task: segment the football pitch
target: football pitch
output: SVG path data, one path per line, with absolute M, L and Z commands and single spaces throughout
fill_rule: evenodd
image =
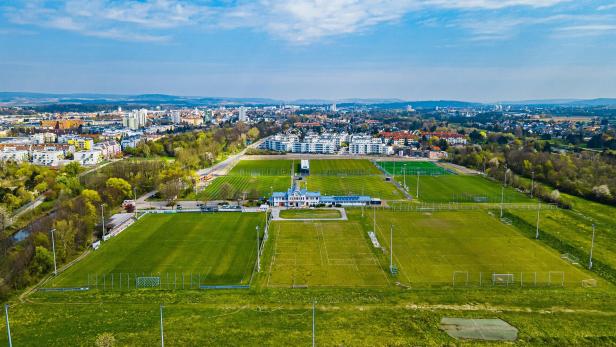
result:
M 582 280 L 594 278 L 579 266 L 573 265 L 561 259 L 560 255 L 537 241 L 531 240 L 521 234 L 511 226 L 504 224 L 497 218 L 484 211 L 409 213 L 378 211 L 376 215 L 376 221 L 378 240 L 389 250 L 390 226 L 393 226 L 394 263 L 399 269 L 398 280 L 415 285 L 424 285 L 453 284 L 454 279 L 457 284 L 493 285 L 493 274 L 507 274 L 497 278 L 498 283 L 529 286 L 538 285 L 551 285 L 560 286 L 563 280 L 565 285 L 582 286 Z M 373 221 L 371 213 L 366 213 L 364 227 L 371 230 Z M 352 212 L 357 217 L 358 211 Z
M 328 159 L 318 160 L 309 160 L 310 168 L 310 175 L 321 176 L 357 176 L 378 175 L 382 174 L 374 164 L 368 160 L 362 159 Z
M 282 221 L 273 223 L 270 230 L 270 256 L 267 283 L 267 287 L 312 287 L 316 286 L 357 287 L 379 287 L 389 285 L 389 280 L 386 274 L 382 269 L 378 258 L 370 247 L 367 238 L 359 222 L 313 222 Z
M 272 160 L 241 160 L 232 168 L 228 174 L 230 176 L 290 176 L 298 172 L 300 160 L 280 160 L 274 159 Z
M 271 196 L 271 192 L 282 191 L 288 190 L 291 184 L 291 176 L 222 176 L 215 179 L 202 191 L 196 196 L 200 200 L 229 200 L 240 199 L 245 196 L 248 199 L 257 199 Z M 222 188 L 226 186 L 228 189 Z
M 501 202 L 501 185 L 497 182 L 489 180 L 481 176 L 469 175 L 444 175 L 440 176 L 419 176 L 419 196 L 418 200 L 425 202 L 447 203 L 450 202 L 469 202 L 473 203 L 482 202 L 498 203 Z M 518 203 L 531 202 L 532 200 L 525 195 L 507 186 L 504 191 L 504 203 Z M 405 181 L 409 191 L 412 195 L 416 195 L 418 177 L 406 175 L 406 179 L 404 176 L 396 176 L 395 179 L 403 185 Z
M 256 225 L 263 231 L 264 213 L 178 213 L 176 214 L 149 214 L 143 217 L 121 233 L 105 242 L 102 246 L 68 269 L 48 284 L 52 287 L 102 286 L 118 288 L 121 282 L 124 287 L 134 286 L 136 276 L 158 277 L 164 282 L 167 276 L 172 276 L 177 286 L 179 276 L 195 278 L 199 277 L 199 284 L 249 284 L 256 258 Z
M 400 176 L 405 174 L 410 175 L 434 176 L 447 175 L 451 173 L 433 162 L 423 161 L 379 161 L 375 163 L 390 175 Z

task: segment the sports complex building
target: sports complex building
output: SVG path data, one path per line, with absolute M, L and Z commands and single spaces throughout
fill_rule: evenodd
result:
M 274 192 L 269 200 L 270 206 L 291 207 L 312 207 L 321 205 L 330 206 L 334 206 L 338 205 L 343 206 L 355 206 L 380 205 L 381 201 L 380 199 L 374 199 L 369 196 L 329 196 L 321 195 L 320 192 L 313 192 L 300 188 L 296 185 L 294 185 L 286 192 Z

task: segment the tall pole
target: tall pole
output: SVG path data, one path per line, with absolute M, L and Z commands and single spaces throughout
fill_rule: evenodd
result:
M 503 211 L 504 195 L 504 186 L 501 186 L 501 196 L 500 213 L 500 218 L 504 217 L 503 216 Z
M 373 207 L 373 231 L 376 235 L 376 209 L 377 208 Z
M 593 266 L 592 259 L 594 245 L 595 235 L 595 224 L 592 224 L 592 238 L 590 251 L 589 264 L 589 270 L 592 269 L 592 264 Z
M 317 300 L 313 301 L 312 314 L 312 346 L 315 347 L 316 345 L 316 301 Z
M 541 201 L 539 200 L 537 213 L 536 228 L 536 233 L 535 238 L 538 239 L 539 239 L 539 223 L 540 213 L 541 205 Z
M 533 198 L 534 188 L 534 170 L 532 171 L 531 186 L 531 191 L 530 195 L 531 199 Z
M 416 195 L 416 199 L 420 198 L 419 197 L 419 171 L 417 171 L 417 185 L 416 190 L 417 188 Z
M 57 229 L 51 229 L 52 245 L 53 256 L 54 262 L 54 276 L 57 276 L 57 268 L 56 257 L 55 244 L 55 240 L 54 231 Z
M 104 210 L 104 204 L 101 204 L 101 211 L 102 229 L 102 241 L 104 241 L 105 231 L 105 227 Z
M 257 272 L 260 272 L 260 248 L 259 227 L 257 224 L 256 228 L 257 244 Z
M 160 308 L 160 325 L 161 343 L 161 347 L 164 347 L 164 338 L 163 321 L 163 306 L 161 303 Z
M 393 268 L 393 225 L 390 225 L 390 273 Z
M 406 179 L 406 164 L 403 165 L 404 182 L 404 189 L 407 190 Z
M 8 312 L 9 304 L 5 304 L 4 306 L 5 312 L 6 324 L 7 328 L 8 340 L 8 346 L 11 347 L 12 347 L 12 341 L 10 329 L 9 318 Z

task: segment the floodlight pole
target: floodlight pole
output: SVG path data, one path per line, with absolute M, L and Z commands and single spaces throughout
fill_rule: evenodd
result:
M 503 211 L 504 195 L 504 186 L 501 186 L 501 196 L 500 213 L 500 218 L 503 218 Z
M 539 239 L 539 223 L 540 213 L 541 205 L 541 201 L 539 200 L 537 213 L 536 228 L 536 233 L 535 238 L 538 239 Z
M 101 211 L 102 229 L 102 240 L 104 243 L 105 229 L 104 210 L 104 204 L 101 204 Z
M 595 235 L 595 224 L 592 224 L 592 238 L 590 251 L 589 264 L 589 270 L 592 269 L 592 264 L 593 266 L 592 259 L 594 245 Z
M 407 191 L 406 178 L 406 164 L 403 164 L 403 168 L 404 180 L 404 187 L 405 191 Z
M 11 347 L 12 347 L 12 341 L 10 329 L 9 318 L 8 312 L 9 304 L 5 304 L 4 306 L 5 312 L 5 316 L 7 329 L 8 341 L 8 346 Z
M 534 188 L 534 170 L 530 173 L 532 173 L 531 184 L 531 190 L 530 195 L 531 199 L 533 198 Z
M 392 271 L 393 267 L 393 225 L 390 225 L 390 272 Z
M 55 244 L 55 240 L 54 231 L 57 229 L 51 229 L 52 247 L 54 263 L 54 276 L 57 276 L 57 268 L 56 257 Z
M 420 198 L 419 197 L 419 171 L 417 171 L 417 184 L 416 199 Z
M 163 320 L 163 306 L 161 303 L 160 308 L 160 325 L 161 343 L 161 347 L 164 347 L 164 337 Z
M 312 346 L 315 347 L 316 345 L 316 300 L 313 301 L 312 312 Z
M 376 207 L 373 207 L 373 231 L 375 234 L 376 236 Z
M 257 244 L 257 272 L 260 272 L 260 250 L 259 233 L 259 227 L 257 224 L 256 228 Z

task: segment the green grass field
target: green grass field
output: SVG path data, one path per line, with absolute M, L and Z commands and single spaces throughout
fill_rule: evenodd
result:
M 355 176 L 378 175 L 383 174 L 374 165 L 373 163 L 368 160 L 360 159 L 326 159 L 324 160 L 310 160 L 310 175 L 319 176 Z
M 450 174 L 450 172 L 432 162 L 424 161 L 379 161 L 375 163 L 385 170 L 390 175 L 404 175 L 405 173 L 408 175 L 418 175 L 437 176 Z
M 318 191 L 322 194 L 327 195 L 366 195 L 375 198 L 380 198 L 384 200 L 400 200 L 405 199 L 404 194 L 398 190 L 396 186 L 390 182 L 386 182 L 382 176 L 348 176 L 344 177 L 334 176 L 311 176 L 306 177 L 308 189 L 312 191 Z
M 362 229 L 360 224 L 356 222 L 333 222 L 322 221 L 304 222 L 282 221 L 273 223 L 271 229 L 271 255 L 267 283 L 267 287 L 316 286 L 362 287 L 387 286 L 389 282 L 387 275 L 383 271 L 378 260 L 368 245 L 365 234 Z
M 280 218 L 293 219 L 328 218 L 334 219 L 342 217 L 340 211 L 333 209 L 293 209 L 289 210 L 284 210 L 280 211 Z
M 258 199 L 262 197 L 269 197 L 272 191 L 286 191 L 291 186 L 291 176 L 222 176 L 217 178 L 202 191 L 198 193 L 197 200 L 232 200 L 242 198 L 245 192 L 247 199 Z M 221 188 L 228 183 L 229 190 Z
M 262 213 L 180 213 L 176 214 L 153 214 L 144 216 L 140 220 L 117 236 L 104 243 L 101 247 L 48 283 L 53 287 L 71 287 L 93 285 L 97 275 L 99 287 L 105 280 L 105 286 L 111 286 L 111 274 L 114 273 L 114 288 L 120 288 L 120 272 L 124 274 L 125 288 L 129 280 L 129 274 L 133 279 L 137 275 L 160 274 L 162 282 L 166 281 L 166 273 L 176 276 L 184 273 L 186 277 L 191 273 L 201 276 L 200 284 L 247 284 L 250 279 L 256 258 L 256 242 L 255 227 L 259 224 L 263 228 L 264 217 Z
M 294 160 L 241 160 L 232 168 L 228 174 L 230 176 L 290 176 L 298 171 L 300 160 L 292 161 Z
M 484 211 L 417 213 L 407 213 L 379 211 L 376 215 L 378 237 L 382 245 L 389 249 L 390 225 L 394 225 L 394 260 L 400 271 L 399 280 L 413 284 L 451 284 L 454 271 L 468 272 L 470 282 L 478 286 L 481 272 L 484 285 L 491 282 L 491 273 L 512 274 L 518 286 L 521 279 L 526 286 L 534 285 L 534 273 L 537 272 L 537 283 L 548 284 L 548 272 L 563 272 L 565 281 L 568 286 L 581 286 L 581 280 L 597 277 L 584 271 L 581 267 L 573 265 L 561 259 L 559 254 L 538 242 L 529 239 L 510 226 L 504 224 Z M 372 229 L 372 214 L 367 212 L 364 224 L 365 229 Z M 461 274 L 455 279 L 462 285 L 465 275 Z M 561 275 L 554 275 L 554 283 L 561 281 Z
M 441 203 L 454 202 L 482 202 L 501 203 L 501 185 L 496 182 L 492 181 L 480 176 L 462 175 L 446 175 L 442 176 L 419 176 L 419 200 L 426 202 L 437 202 Z M 527 196 L 509 187 L 504 190 L 504 202 L 509 203 L 520 203 L 533 201 L 527 197 Z M 406 184 L 410 193 L 415 197 L 417 184 L 417 176 L 406 176 Z M 402 186 L 404 183 L 404 176 L 396 176 L 395 178 Z

